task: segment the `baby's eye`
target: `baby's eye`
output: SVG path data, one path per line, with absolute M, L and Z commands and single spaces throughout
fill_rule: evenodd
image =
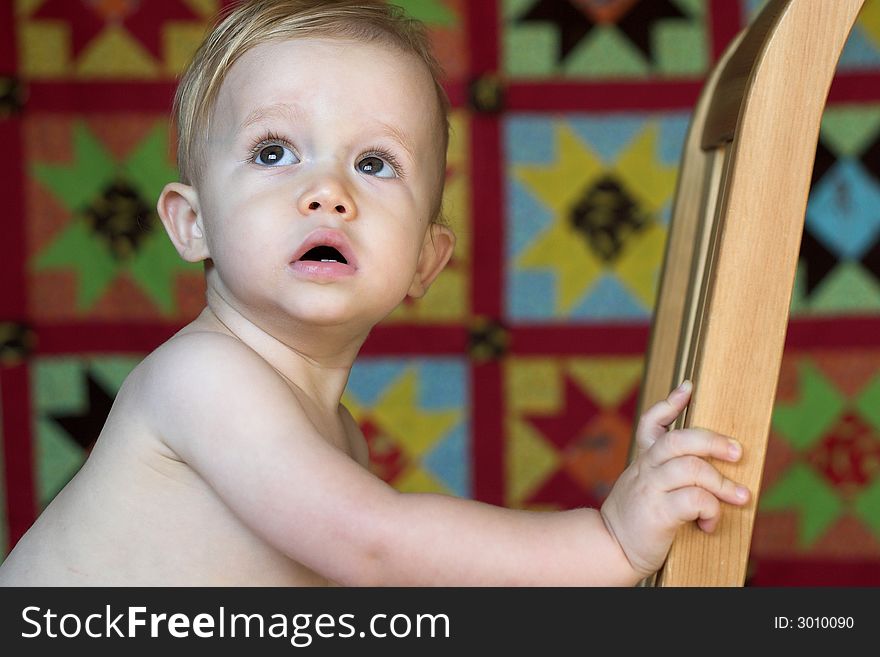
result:
M 273 143 L 264 146 L 255 151 L 254 162 L 261 165 L 270 166 L 285 165 L 299 163 L 298 159 L 291 149 L 277 143 Z
M 376 155 L 369 155 L 359 160 L 356 165 L 357 170 L 364 174 L 384 178 L 391 178 L 398 177 L 392 165 Z

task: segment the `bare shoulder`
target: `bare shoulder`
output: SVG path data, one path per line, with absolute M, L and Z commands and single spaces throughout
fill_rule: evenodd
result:
M 235 337 L 214 331 L 200 330 L 177 335 L 167 341 L 149 355 L 144 363 L 153 367 L 181 369 L 182 365 L 197 363 L 206 366 L 219 361 L 216 357 L 222 356 L 221 361 L 229 361 L 230 365 L 262 364 L 263 368 L 270 366 L 251 348 Z
M 199 331 L 176 336 L 151 353 L 140 365 L 132 383 L 139 395 L 148 419 L 154 423 L 154 428 L 172 444 L 176 437 L 200 432 L 186 431 L 194 425 L 208 426 L 214 420 L 248 409 L 248 416 L 267 419 L 282 408 L 287 412 L 300 408 L 299 402 L 283 378 L 255 351 L 234 337 L 215 332 Z
M 212 331 L 198 331 L 177 336 L 167 341 L 148 356 L 139 367 L 140 383 L 150 392 L 162 397 L 172 394 L 181 394 L 191 400 L 204 394 L 221 395 L 226 391 L 238 391 L 253 383 L 280 391 L 289 390 L 283 379 L 263 358 L 247 345 L 234 337 Z

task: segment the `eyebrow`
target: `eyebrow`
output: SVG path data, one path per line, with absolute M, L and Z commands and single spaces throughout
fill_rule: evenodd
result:
M 256 108 L 248 114 L 239 126 L 237 132 L 241 132 L 250 127 L 268 118 L 280 118 L 288 120 L 295 120 L 302 114 L 296 104 L 276 103 L 271 105 Z M 410 140 L 404 132 L 391 124 L 379 121 L 377 125 L 381 133 L 396 142 L 406 153 L 413 162 L 417 161 Z
M 417 162 L 417 159 L 410 145 L 410 141 L 405 134 L 393 125 L 382 122 L 378 123 L 383 133 L 397 143 L 407 154 L 412 162 Z
M 296 119 L 300 113 L 299 109 L 296 105 L 284 103 L 277 103 L 271 105 L 255 108 L 244 120 L 238 127 L 238 133 L 247 128 L 268 118 L 277 117 L 287 119 Z

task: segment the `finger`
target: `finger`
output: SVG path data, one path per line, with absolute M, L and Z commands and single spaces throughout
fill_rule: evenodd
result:
M 670 507 L 675 519 L 681 523 L 696 521 L 701 529 L 710 533 L 716 528 L 721 515 L 721 505 L 717 498 L 703 489 L 695 487 L 677 489 L 669 494 Z
M 673 491 L 679 489 L 691 487 L 698 487 L 708 492 L 720 500 L 731 504 L 742 505 L 748 502 L 750 496 L 747 488 L 724 476 L 720 471 L 704 460 L 695 456 L 682 456 L 667 462 L 657 470 L 658 483 L 662 490 Z
M 679 387 L 672 391 L 666 399 L 653 405 L 641 416 L 637 432 L 640 446 L 645 449 L 649 447 L 662 435 L 667 431 L 669 427 L 683 411 L 689 401 L 692 390 L 692 383 L 686 379 Z
M 666 432 L 656 440 L 646 456 L 650 465 L 658 466 L 672 459 L 687 455 L 691 455 L 733 462 L 739 461 L 742 456 L 743 449 L 741 443 L 732 438 L 706 429 L 696 428 L 689 428 Z
M 716 530 L 718 525 L 720 521 L 720 515 L 708 519 L 698 518 L 696 522 L 699 528 L 706 533 L 712 534 Z

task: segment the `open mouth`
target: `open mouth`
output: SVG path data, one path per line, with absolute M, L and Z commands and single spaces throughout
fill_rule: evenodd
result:
M 322 245 L 313 248 L 306 252 L 299 260 L 303 261 L 330 262 L 337 262 L 343 264 L 348 264 L 346 258 L 335 248 L 331 246 Z
M 342 231 L 321 227 L 309 233 L 292 256 L 290 263 L 292 270 L 311 280 L 330 281 L 354 275 L 358 268 L 357 258 L 346 236 Z

